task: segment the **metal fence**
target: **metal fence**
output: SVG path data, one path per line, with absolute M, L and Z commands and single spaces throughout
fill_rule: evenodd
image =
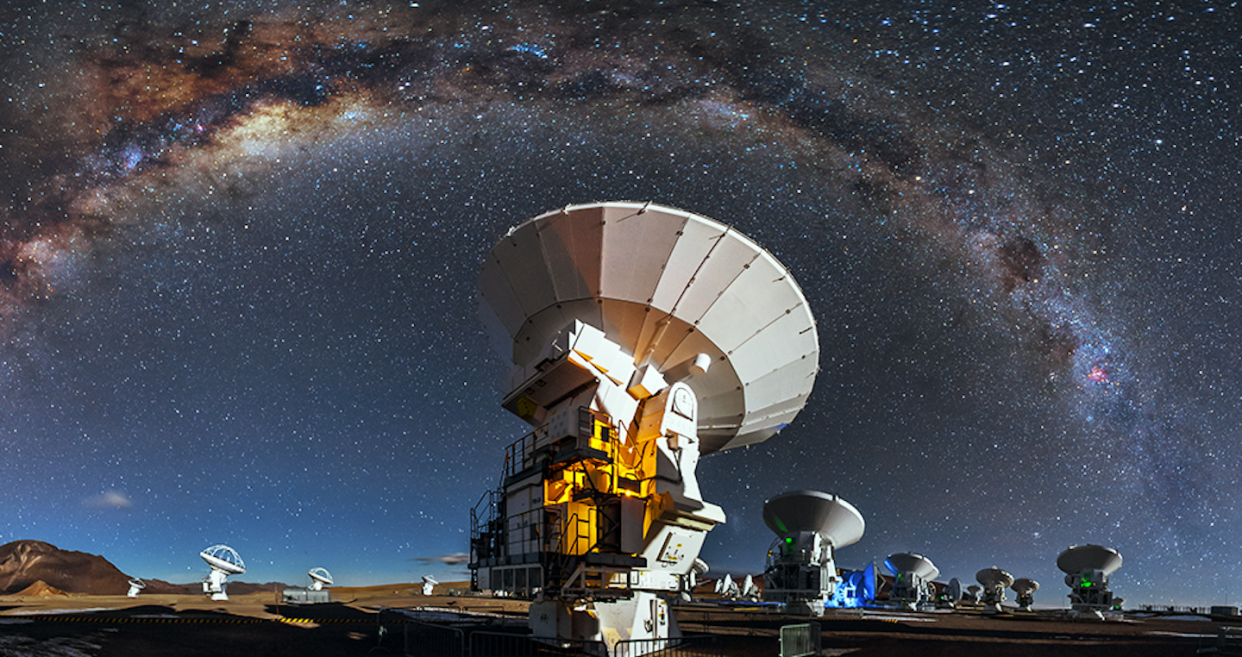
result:
M 552 644 L 539 641 L 527 634 L 518 634 L 483 631 L 475 631 L 469 635 L 470 656 L 477 657 L 577 657 L 583 655 L 593 655 L 601 657 L 607 657 L 606 647 L 601 643 L 575 641 Z
M 788 625 L 780 627 L 780 657 L 802 657 L 819 654 L 821 647 L 821 635 L 819 623 L 812 622 L 804 624 Z
M 671 639 L 650 639 L 621 641 L 616 644 L 611 657 L 723 657 L 723 644 L 715 636 L 694 636 Z
M 403 654 L 407 657 L 465 657 L 465 634 L 462 629 L 409 619 L 403 622 Z

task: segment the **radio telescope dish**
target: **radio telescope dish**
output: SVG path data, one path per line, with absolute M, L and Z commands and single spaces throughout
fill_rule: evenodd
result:
M 753 241 L 728 226 L 690 212 L 651 203 L 607 202 L 568 206 L 539 216 L 517 227 L 490 252 L 479 274 L 480 312 L 497 352 L 519 366 L 531 366 L 558 332 L 576 320 L 599 329 L 639 365 L 650 364 L 670 382 L 684 380 L 697 397 L 699 450 L 702 455 L 766 440 L 792 421 L 808 399 L 818 367 L 818 342 L 815 323 L 802 292 L 783 265 Z M 505 402 L 507 408 L 520 402 L 521 387 Z
M 768 552 L 765 568 L 765 600 L 784 604 L 784 613 L 821 616 L 825 607 L 835 594 L 839 579 L 835 563 L 835 549 L 858 542 L 864 533 L 865 523 L 857 509 L 837 496 L 817 491 L 802 490 L 783 493 L 767 500 L 764 505 L 763 516 L 765 523 L 778 537 Z
M 983 586 L 983 603 L 985 607 L 985 612 L 990 613 L 1000 612 L 1001 604 L 1005 599 L 1004 590 L 1014 583 L 1014 577 L 1007 572 L 995 567 L 977 571 L 976 580 Z
M 307 572 L 312 581 L 310 590 L 318 591 L 322 590 L 324 586 L 331 586 L 333 583 L 333 579 L 329 572 L 323 568 L 314 568 Z
M 998 588 L 1002 589 L 1007 588 L 1014 582 L 1014 577 L 1007 572 L 995 567 L 981 570 L 976 574 L 976 579 L 985 589 L 992 588 Z
M 226 545 L 214 545 L 200 552 L 200 556 L 211 568 L 211 573 L 202 581 L 204 593 L 210 593 L 213 600 L 228 600 L 226 592 L 226 580 L 229 575 L 244 573 L 246 569 L 244 563 L 236 551 Z
M 952 578 L 949 582 L 947 588 L 947 595 L 954 604 L 961 602 L 963 594 L 963 588 L 959 578 Z
M 241 574 L 245 572 L 245 566 L 237 551 L 226 545 L 216 545 L 201 551 L 200 556 L 212 568 L 231 574 Z
M 1102 546 L 1089 544 L 1069 548 L 1060 554 L 1057 560 L 1057 567 L 1066 573 L 1065 582 L 1070 588 L 1069 597 L 1073 611 L 1101 617 L 1103 612 L 1113 610 L 1119 605 L 1108 587 L 1109 576 L 1122 565 L 1122 557 L 1116 550 Z
M 1072 575 L 1089 570 L 1097 570 L 1109 575 L 1121 567 L 1123 558 L 1116 550 L 1098 545 L 1087 544 L 1069 548 L 1059 555 L 1057 561 L 1057 567 L 1065 573 Z
M 765 501 L 763 513 L 765 524 L 781 538 L 795 536 L 800 532 L 811 532 L 819 534 L 834 548 L 848 546 L 860 540 L 865 530 L 865 523 L 859 511 L 849 503 L 834 495 L 817 491 L 804 490 L 784 493 Z
M 128 581 L 129 587 L 127 594 L 128 597 L 134 598 L 138 597 L 140 591 L 146 587 L 145 582 L 139 578 L 133 578 Z
M 433 594 L 434 588 L 439 582 L 432 576 L 428 575 L 422 577 L 422 595 L 429 596 Z
M 1036 592 L 1039 588 L 1039 583 L 1028 578 L 1017 578 L 1010 587 L 1010 588 L 1020 595 Z
M 883 565 L 893 574 L 898 575 L 904 573 L 912 573 L 927 581 L 933 580 L 941 573 L 928 558 L 914 553 L 901 553 L 888 556 Z
M 1018 594 L 1017 601 L 1018 608 L 1024 611 L 1031 611 L 1031 607 L 1033 603 L 1033 593 L 1039 589 L 1039 583 L 1028 578 L 1019 578 L 1011 584 L 1010 588 Z
M 912 553 L 900 553 L 889 556 L 884 562 L 884 566 L 895 577 L 889 599 L 892 603 L 908 609 L 913 610 L 932 602 L 934 587 L 932 582 L 939 574 L 939 569 L 926 557 Z

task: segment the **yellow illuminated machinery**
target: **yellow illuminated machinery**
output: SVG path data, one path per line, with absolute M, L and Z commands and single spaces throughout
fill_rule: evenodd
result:
M 774 257 L 729 227 L 691 213 L 652 204 L 618 202 L 566 207 L 540 216 L 511 230 L 490 252 L 479 276 L 480 313 L 497 348 L 513 365 L 503 385 L 502 405 L 534 429 L 507 448 L 500 488 L 487 492 L 471 514 L 471 568 L 474 587 L 504 595 L 534 596 L 530 621 L 536 638 L 603 643 L 613 652 L 621 641 L 654 641 L 678 635 L 664 597 L 675 594 L 689 576 L 709 529 L 725 520 L 721 508 L 702 500 L 695 472 L 700 455 L 766 440 L 790 422 L 804 404 L 818 368 L 814 321 L 796 284 Z

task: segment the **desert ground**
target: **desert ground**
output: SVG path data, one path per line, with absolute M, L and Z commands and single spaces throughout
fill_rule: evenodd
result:
M 276 592 L 257 592 L 216 602 L 199 595 L 90 596 L 86 595 L 0 596 L 0 655 L 42 657 L 187 657 L 233 655 L 285 657 L 316 655 L 402 655 L 404 627 L 399 614 L 380 610 L 426 608 L 459 610 L 482 621 L 522 625 L 527 603 L 517 600 L 451 595 L 422 596 L 418 583 L 367 587 L 332 587 L 333 604 L 292 606 L 280 604 Z M 823 654 L 880 657 L 899 655 L 939 656 L 988 653 L 1009 656 L 1044 655 L 1151 657 L 1204 654 L 1242 654 L 1242 637 L 1242 627 L 1234 627 L 1230 619 L 1132 614 L 1123 620 L 1069 620 L 1049 611 L 988 616 L 970 610 L 951 613 L 907 613 L 853 610 L 827 613 L 821 620 Z M 742 657 L 779 655 L 779 626 L 806 620 L 774 614 L 769 608 L 691 604 L 678 607 L 674 613 L 686 634 L 715 636 L 715 640 L 694 654 Z M 436 593 L 449 593 L 457 585 L 440 585 Z M 424 644 L 413 654 L 436 654 Z

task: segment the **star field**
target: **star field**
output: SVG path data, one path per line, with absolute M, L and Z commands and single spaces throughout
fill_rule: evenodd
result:
M 524 427 L 499 407 L 496 390 L 505 366 L 491 351 L 475 316 L 474 278 L 484 253 L 512 226 L 556 206 L 602 200 L 654 200 L 732 224 L 775 254 L 797 278 L 818 322 L 821 363 L 814 394 L 795 422 L 765 444 L 706 457 L 698 470 L 705 498 L 724 507 L 729 522 L 710 533 L 702 556 L 716 569 L 758 572 L 771 537 L 759 515 L 765 498 L 802 487 L 841 495 L 867 519 L 864 539 L 837 554 L 840 565 L 858 567 L 900 551 L 917 551 L 963 582 L 990 565 L 1043 583 L 1037 603 L 1064 601 L 1056 555 L 1088 541 L 1118 549 L 1126 560 L 1111 587 L 1131 603 L 1220 604 L 1242 584 L 1237 525 L 1239 396 L 1239 154 L 1239 15 L 1235 4 L 1195 2 L 1048 8 L 980 1 L 937 8 L 922 2 L 807 4 L 511 3 L 470 11 L 449 3 L 268 2 L 82 5 L 23 2 L 0 12 L 0 388 L 0 542 L 28 538 L 105 556 L 129 575 L 189 582 L 205 573 L 196 551 L 227 542 L 247 560 L 246 580 L 302 583 L 309 567 L 327 567 L 341 585 L 465 577 L 435 558 L 467 551 L 468 509 L 499 479 L 503 449 Z

